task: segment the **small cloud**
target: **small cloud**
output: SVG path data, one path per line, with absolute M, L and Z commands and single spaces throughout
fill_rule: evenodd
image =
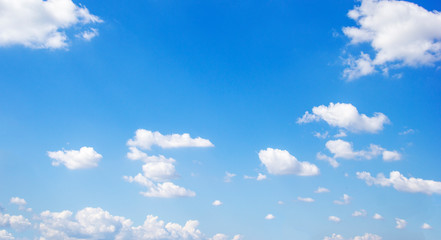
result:
M 314 199 L 310 198 L 308 198 L 298 197 L 297 200 L 302 202 L 306 202 L 310 203 L 316 201 Z
M 285 203 L 282 201 L 278 201 L 277 204 L 282 205 Z
M 77 38 L 81 38 L 87 41 L 89 41 L 93 38 L 99 35 L 98 32 L 98 30 L 94 28 L 90 28 L 90 29 L 85 31 L 80 34 L 77 34 L 76 36 Z
M 337 222 L 337 223 L 341 221 L 342 220 L 338 217 L 334 216 L 330 216 L 329 215 L 328 220 L 333 222 Z
M 327 131 L 323 133 L 318 132 L 314 132 L 314 137 L 321 139 L 326 139 L 329 135 L 328 131 Z
M 275 216 L 271 214 L 269 214 L 265 216 L 266 221 L 267 220 L 271 220 L 275 218 Z
M 396 222 L 396 228 L 399 229 L 404 229 L 406 227 L 407 223 L 407 221 L 403 219 L 397 218 L 395 218 Z
M 232 182 L 232 177 L 233 179 L 236 175 L 237 174 L 226 172 L 225 171 L 224 182 L 230 183 L 228 182 Z
M 340 138 L 345 137 L 348 135 L 342 130 L 340 130 L 339 133 L 335 134 L 334 137 L 335 138 Z
M 407 130 L 400 132 L 399 131 L 399 135 L 403 135 L 414 134 L 415 132 L 415 130 L 413 129 L 407 129 Z
M 214 206 L 219 206 L 223 204 L 220 200 L 216 200 L 211 204 Z
M 373 217 L 373 219 L 377 220 L 381 220 L 384 218 L 380 215 L 381 214 L 375 213 Z
M 84 147 L 86 146 L 80 148 L 80 150 L 62 150 L 53 152 L 49 151 L 47 153 L 50 158 L 53 159 L 52 164 L 54 166 L 58 166 L 61 164 L 65 165 L 69 169 L 74 170 L 79 169 L 83 169 L 97 167 L 99 162 L 102 158 L 102 155 L 98 153 L 91 147 Z
M 363 217 L 367 215 L 367 214 L 366 210 L 363 209 L 359 211 L 355 211 L 352 215 L 352 216 L 357 217 Z
M 326 193 L 330 192 L 330 190 L 326 188 L 322 187 L 318 187 L 317 190 L 314 191 L 314 193 Z
M 341 205 L 346 205 L 350 203 L 350 199 L 351 199 L 349 195 L 345 194 L 344 194 L 341 199 L 342 200 L 336 200 L 335 199 L 334 204 Z
M 258 174 L 258 175 L 256 179 L 257 181 L 261 181 L 267 179 L 267 176 L 263 174 L 259 173 Z
M 429 230 L 433 228 L 429 225 L 430 224 L 425 223 L 420 227 L 423 229 Z

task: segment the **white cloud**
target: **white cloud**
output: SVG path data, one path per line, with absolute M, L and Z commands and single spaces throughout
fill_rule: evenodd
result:
M 311 203 L 315 201 L 313 198 L 308 198 L 298 197 L 297 200 L 299 201 Z
M 345 239 L 341 236 L 343 235 L 336 234 L 334 233 L 330 236 L 325 236 L 323 240 L 343 240 Z
M 409 129 L 402 132 L 399 132 L 399 135 L 406 135 L 415 133 L 415 130 L 411 129 Z
M 218 234 L 215 235 L 211 238 L 208 240 L 227 240 L 228 238 L 228 236 L 227 235 L 218 233 Z
M 319 174 L 319 170 L 317 166 L 308 162 L 300 162 L 286 150 L 282 150 L 269 148 L 265 150 L 260 150 L 259 157 L 260 161 L 264 164 L 270 174 L 281 175 L 292 174 L 302 176 L 311 176 Z
M 396 228 L 399 229 L 404 229 L 406 227 L 407 223 L 407 221 L 403 219 L 397 218 L 395 218 L 396 222 Z
M 54 152 L 48 151 L 47 153 L 49 157 L 53 159 L 52 164 L 54 166 L 58 166 L 61 164 L 65 165 L 69 169 L 74 170 L 79 169 L 83 169 L 97 167 L 99 162 L 102 157 L 102 155 L 98 153 L 91 147 L 83 147 L 79 150 L 62 150 Z
M 366 233 L 362 236 L 357 236 L 352 239 L 353 240 L 382 240 L 382 237 L 379 236 L 374 234 L 368 233 Z
M 363 217 L 367 215 L 367 214 L 366 210 L 362 209 L 359 211 L 353 211 L 355 212 L 351 215 L 355 217 L 359 217 L 361 216 Z
M 172 163 L 168 162 L 151 162 L 143 165 L 142 169 L 143 169 L 144 176 L 155 181 L 165 181 L 177 177 L 177 175 L 175 171 L 175 167 Z
M 322 187 L 318 187 L 317 190 L 314 191 L 314 193 L 326 193 L 330 192 L 330 190 L 326 188 Z
M 0 240 L 13 240 L 15 239 L 12 234 L 8 232 L 5 230 L 0 230 Z
M 275 216 L 271 214 L 267 214 L 265 217 L 265 219 L 270 220 L 274 219 L 275 217 Z
M 20 206 L 23 206 L 27 204 L 27 203 L 24 199 L 17 197 L 13 197 L 10 199 L 10 203 Z
M 216 200 L 211 204 L 214 206 L 219 206 L 223 204 L 220 200 Z
M 225 171 L 224 182 L 232 182 L 232 177 L 233 179 L 236 175 L 237 174 L 226 172 Z
M 392 151 L 384 150 L 382 154 L 384 162 L 385 161 L 396 161 L 401 160 L 401 154 L 394 150 L 395 151 Z
M 263 174 L 259 173 L 258 174 L 258 175 L 256 179 L 257 181 L 261 181 L 267 179 L 267 176 Z
M 284 202 L 279 200 L 277 203 L 277 204 L 282 205 L 284 204 Z
M 325 139 L 329 136 L 329 134 L 327 131 L 323 133 L 317 132 L 316 132 L 313 134 L 316 138 Z
M 0 9 L 2 9 L 2 13 L 0 16 L 0 46 L 21 45 L 31 48 L 47 48 L 51 49 L 64 48 L 68 47 L 68 37 L 66 32 L 79 29 L 79 27 L 89 24 L 103 22 L 100 18 L 94 15 L 90 14 L 88 9 L 82 5 L 77 5 L 70 0 L 45 1 L 41 0 L 0 0 Z
M 0 213 L 0 227 L 9 227 L 15 230 L 21 231 L 31 226 L 31 224 L 28 219 L 24 217 L 21 215 L 16 215 L 4 214 Z
M 323 154 L 320 152 L 316 154 L 316 158 L 320 160 L 326 161 L 327 162 L 334 168 L 340 167 L 338 166 L 341 165 L 337 162 L 335 158 L 327 156 L 328 155 Z
M 334 135 L 334 138 L 340 138 L 348 136 L 347 135 L 344 131 L 340 130 L 339 129 L 339 133 Z
M 343 27 L 344 34 L 350 38 L 352 44 L 369 43 L 375 52 L 375 56 L 372 60 L 369 55 L 362 53 L 360 58 L 349 63 L 349 68 L 345 70 L 344 74 L 349 80 L 373 73 L 376 67 L 384 69 L 391 67 L 397 68 L 404 66 L 409 66 L 432 65 L 441 59 L 441 29 L 436 26 L 441 25 L 441 13 L 434 11 L 429 11 L 413 3 L 405 1 L 385 0 L 362 0 L 360 6 L 356 6 L 353 10 L 349 11 L 348 16 L 357 23 L 358 27 Z
M 141 174 L 139 174 L 134 177 L 128 176 L 123 177 L 124 180 L 131 183 L 135 182 L 148 188 L 148 191 L 144 192 L 140 192 L 142 196 L 151 197 L 167 198 L 184 197 L 192 197 L 196 196 L 195 192 L 176 185 L 171 182 L 155 183 L 151 181 L 146 177 Z
M 143 149 L 150 149 L 152 145 L 156 145 L 162 148 L 171 148 L 194 147 L 215 147 L 208 139 L 204 139 L 199 137 L 195 138 L 191 138 L 191 137 L 188 133 L 180 134 L 163 135 L 157 131 L 153 132 L 148 130 L 142 129 L 137 129 L 134 139 L 128 140 L 127 145 L 133 147 L 139 147 Z
M 398 191 L 414 193 L 423 193 L 428 195 L 435 194 L 441 194 L 441 182 L 430 180 L 426 180 L 419 178 L 407 178 L 403 176 L 400 172 L 396 171 L 391 171 L 388 179 L 381 173 L 376 176 L 378 177 L 372 177 L 369 172 L 357 172 L 357 177 L 363 180 L 370 186 L 374 184 L 386 187 L 392 186 Z
M 422 229 L 429 230 L 433 228 L 429 225 L 430 224 L 425 223 L 421 226 Z
M 373 215 L 373 219 L 378 220 L 382 220 L 383 218 L 380 214 L 376 213 Z
M 348 159 L 371 159 L 380 155 L 382 155 L 383 161 L 397 161 L 401 159 L 401 154 L 396 151 L 390 151 L 385 149 L 378 145 L 370 144 L 368 150 L 364 150 L 354 151 L 352 143 L 339 139 L 335 140 L 329 140 L 325 145 L 328 150 L 334 155 L 331 157 L 321 153 L 321 152 L 317 153 L 317 159 L 323 160 L 329 162 L 331 166 L 335 168 L 339 166 L 339 164 L 336 160 L 337 158 Z
M 351 197 L 349 195 L 345 194 L 343 194 L 343 197 L 342 195 L 341 200 L 336 200 L 335 199 L 334 204 L 341 205 L 346 205 L 350 203 L 350 201 Z
M 336 222 L 340 222 L 342 220 L 338 217 L 334 216 L 329 216 L 328 219 L 330 221 Z
M 147 163 L 152 162 L 163 162 L 172 163 L 176 162 L 176 160 L 172 158 L 166 158 L 166 157 L 162 155 L 155 156 L 150 156 L 148 155 L 144 152 L 135 147 L 129 147 L 130 152 L 127 153 L 127 158 L 131 159 L 132 160 L 140 160 Z
M 362 236 L 356 236 L 353 238 L 347 240 L 380 240 L 383 238 L 379 236 L 374 234 L 368 233 L 366 233 Z M 326 236 L 323 240 L 344 240 L 343 236 L 338 234 L 333 233 L 330 237 Z
M 93 38 L 99 35 L 98 30 L 94 28 L 90 28 L 89 30 L 84 31 L 80 34 L 77 34 L 76 37 L 82 38 L 87 41 L 89 41 Z
M 234 236 L 232 240 L 239 240 L 243 239 L 243 236 L 239 234 L 238 234 Z
M 203 233 L 198 228 L 199 222 L 195 220 L 188 220 L 183 226 L 172 222 L 166 223 L 155 216 L 148 215 L 142 225 L 134 226 L 132 221 L 124 217 L 111 215 L 110 213 L 100 208 L 92 208 L 88 207 L 79 211 L 74 215 L 71 211 L 54 212 L 46 211 L 41 213 L 39 219 L 40 224 L 36 224 L 42 239 L 50 240 L 61 239 L 66 239 L 70 240 L 79 239 L 110 239 L 121 240 L 142 239 L 151 240 L 158 239 L 171 240 L 175 239 L 192 240 L 215 239 L 227 239 L 222 237 L 227 235 L 221 234 L 217 234 L 210 238 L 205 237 Z
M 371 117 L 359 113 L 356 107 L 351 104 L 343 103 L 337 103 L 335 104 L 331 102 L 328 106 L 322 105 L 312 108 L 312 114 L 307 111 L 303 116 L 296 121 L 300 124 L 315 121 L 323 120 L 329 124 L 330 126 L 342 128 L 355 133 L 363 132 L 376 133 L 382 130 L 384 125 L 390 123 L 390 122 L 386 115 L 377 112 Z

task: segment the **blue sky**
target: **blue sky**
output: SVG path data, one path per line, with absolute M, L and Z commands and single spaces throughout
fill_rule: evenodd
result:
M 0 224 L 0 239 L 222 239 L 389 240 L 437 240 L 441 238 L 441 178 L 440 174 L 441 66 L 441 3 L 437 1 L 389 1 L 383 0 L 333 1 L 144 1 L 0 0 Z

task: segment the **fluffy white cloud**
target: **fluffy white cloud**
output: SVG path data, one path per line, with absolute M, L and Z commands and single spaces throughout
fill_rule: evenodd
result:
M 382 220 L 383 218 L 380 214 L 376 213 L 373 215 L 373 219 L 378 220 Z
M 24 199 L 17 197 L 13 197 L 10 199 L 10 203 L 20 206 L 23 206 L 27 204 L 27 203 Z
M 0 230 L 0 240 L 13 240 L 15 239 L 12 234 L 8 232 L 5 230 Z
M 314 193 L 325 193 L 330 192 L 330 190 L 326 188 L 322 187 L 318 187 L 317 190 L 314 191 Z
M 140 192 L 142 196 L 151 197 L 167 198 L 184 197 L 193 197 L 197 195 L 192 191 L 179 186 L 171 182 L 155 183 L 150 180 L 146 177 L 141 174 L 137 174 L 135 177 L 127 176 L 123 176 L 124 180 L 131 183 L 135 182 L 148 188 L 148 191 L 144 192 Z
M 367 214 L 366 210 L 362 209 L 359 211 L 354 211 L 354 214 L 353 212 L 352 216 L 357 217 L 363 216 L 363 217 L 367 215 Z
M 48 151 L 47 153 L 49 157 L 53 159 L 52 164 L 54 166 L 58 166 L 61 164 L 65 165 L 69 169 L 75 170 L 76 169 L 83 169 L 97 167 L 99 162 L 102 157 L 102 155 L 98 153 L 91 147 L 83 147 L 79 150 L 62 150 L 54 152 Z
M 128 140 L 127 145 L 133 147 L 139 147 L 143 149 L 150 149 L 152 145 L 156 145 L 162 148 L 171 148 L 194 147 L 215 147 L 208 139 L 204 139 L 199 137 L 195 138 L 191 138 L 191 137 L 188 133 L 180 134 L 163 135 L 157 131 L 153 132 L 148 130 L 142 129 L 137 129 L 134 139 Z
M 220 200 L 216 200 L 211 204 L 214 206 L 219 206 L 223 204 Z
M 401 159 L 401 154 L 396 151 L 390 151 L 385 149 L 380 146 L 374 144 L 370 144 L 368 150 L 364 150 L 354 151 L 352 143 L 339 139 L 335 140 L 329 140 L 325 145 L 329 152 L 333 153 L 333 157 L 328 156 L 319 152 L 317 155 L 317 159 L 323 160 L 329 162 L 331 166 L 335 168 L 339 166 L 339 164 L 336 160 L 337 158 L 348 159 L 371 159 L 380 155 L 382 155 L 383 161 L 396 161 Z
M 142 169 L 143 169 L 144 176 L 155 181 L 164 181 L 177 177 L 177 175 L 175 171 L 175 167 L 172 163 L 168 162 L 151 162 L 143 165 Z
M 374 234 L 368 233 L 363 234 L 365 235 L 360 236 L 356 236 L 353 238 L 347 240 L 380 240 L 383 238 L 379 236 Z M 325 240 L 344 240 L 343 236 L 338 234 L 335 234 L 335 233 L 328 237 L 327 235 L 324 239 Z
M 267 179 L 267 176 L 263 174 L 259 173 L 258 174 L 258 175 L 256 179 L 257 181 L 261 181 Z
M 282 150 L 270 148 L 265 149 L 267 150 L 260 150 L 259 157 L 260 161 L 264 164 L 267 169 L 269 173 L 273 174 L 278 175 L 292 174 L 302 176 L 311 176 L 319 174 L 319 170 L 317 166 L 308 162 L 300 162 L 286 150 Z
M 343 197 L 342 195 L 341 200 L 336 200 L 335 199 L 334 204 L 341 205 L 346 205 L 350 203 L 350 201 L 351 197 L 349 195 L 345 194 L 343 194 Z
M 239 240 L 243 239 L 243 236 L 239 234 L 238 234 L 234 236 L 232 240 Z
M 403 219 L 397 218 L 395 218 L 396 222 L 396 228 L 399 229 L 404 229 L 406 227 L 407 223 L 407 221 Z
M 341 236 L 343 235 L 336 234 L 334 233 L 330 236 L 325 236 L 323 240 L 343 240 L 345 239 Z
M 312 108 L 312 114 L 307 111 L 305 113 L 302 117 L 296 121 L 300 124 L 315 121 L 323 120 L 329 124 L 330 126 L 342 128 L 355 133 L 363 132 L 376 133 L 382 130 L 384 125 L 390 123 L 389 119 L 382 113 L 376 113 L 371 117 L 359 113 L 356 107 L 351 104 L 343 103 L 337 103 L 335 104 L 331 102 L 328 106 L 322 105 Z
M 274 219 L 275 217 L 275 216 L 271 214 L 267 214 L 265 217 L 265 219 L 270 220 Z
M 432 65 L 441 59 L 441 29 L 436 26 L 441 25 L 441 13 L 434 11 L 429 11 L 415 4 L 406 1 L 384 0 L 362 0 L 360 6 L 356 6 L 353 10 L 349 11 L 348 16 L 357 23 L 358 27 L 347 27 L 343 28 L 344 34 L 350 38 L 352 44 L 369 43 L 375 51 L 375 56 L 372 60 L 369 55 L 362 53 L 358 60 L 350 59 L 349 66 L 344 72 L 345 77 L 351 80 L 375 72 L 375 68 L 379 67 L 386 71 L 390 67 Z
M 50 0 L 46 1 L 40 0 L 0 0 L 0 9 L 2 9 L 2 14 L 0 14 L 0 46 L 21 45 L 32 48 L 47 48 L 54 49 L 67 47 L 68 36 L 65 32 L 80 29 L 79 26 L 83 27 L 88 24 L 103 22 L 100 18 L 89 13 L 89 11 L 86 7 L 77 5 L 70 0 Z M 90 39 L 97 35 L 97 30 L 90 29 L 89 32 L 94 31 L 95 35 L 88 34 L 84 37 Z
M 310 203 L 316 201 L 312 198 L 308 198 L 298 197 L 297 200 L 302 202 L 306 202 Z
M 369 172 L 356 172 L 358 178 L 363 180 L 370 186 L 374 184 L 386 187 L 393 186 L 396 190 L 400 191 L 414 193 L 424 193 L 428 195 L 435 194 L 441 194 L 441 182 L 430 180 L 423 180 L 425 179 L 410 177 L 412 178 L 407 178 L 397 171 L 391 171 L 388 179 L 381 173 L 378 174 L 377 177 L 372 177 Z
M 352 239 L 353 240 L 382 240 L 382 237 L 379 236 L 374 234 L 369 233 L 365 233 L 365 234 L 361 236 L 357 236 Z
M 429 224 L 425 223 L 421 226 L 422 229 L 426 229 L 427 230 L 432 229 L 432 228 Z
M 328 219 L 330 221 L 336 222 L 340 222 L 342 220 L 338 217 L 334 216 L 329 216 Z
M 0 227 L 9 227 L 15 230 L 19 230 L 20 231 L 30 227 L 31 224 L 28 219 L 24 217 L 21 215 L 16 215 L 4 214 L 0 213 Z
M 207 238 L 198 228 L 199 222 L 195 220 L 189 220 L 183 226 L 172 222 L 166 223 L 155 216 L 148 215 L 142 225 L 134 226 L 132 221 L 124 217 L 111 215 L 110 213 L 100 208 L 92 208 L 88 207 L 79 211 L 74 215 L 71 211 L 54 212 L 46 211 L 40 214 L 39 223 L 37 226 L 42 238 L 47 240 L 58 239 L 76 240 L 77 239 L 104 239 L 127 240 L 135 239 L 150 240 L 160 239 L 169 240 L 177 239 L 190 240 L 217 239 L 222 236 L 226 236 L 223 234 L 217 234 L 211 238 Z

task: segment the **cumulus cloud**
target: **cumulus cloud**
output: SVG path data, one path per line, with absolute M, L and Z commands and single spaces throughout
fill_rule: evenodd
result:
M 376 53 L 372 60 L 369 55 L 362 52 L 357 60 L 350 59 L 348 63 L 349 67 L 344 72 L 345 77 L 350 80 L 373 73 L 376 68 L 387 69 L 390 67 L 398 68 L 404 66 L 411 66 L 432 65 L 441 59 L 441 30 L 437 26 L 441 25 L 441 13 L 434 11 L 429 11 L 413 3 L 405 1 L 385 0 L 362 0 L 360 6 L 356 6 L 353 10 L 349 11 L 348 16 L 356 22 L 358 26 L 354 27 L 343 27 L 343 33 L 350 38 L 352 44 L 368 43 Z
M 13 240 L 15 239 L 12 234 L 8 232 L 5 230 L 0 230 L 0 240 Z
M 148 130 L 142 129 L 138 129 L 135 134 L 134 139 L 129 139 L 126 145 L 133 147 L 138 147 L 142 149 L 150 149 L 154 144 L 162 148 L 171 148 L 194 147 L 215 147 L 208 139 L 204 139 L 199 137 L 195 138 L 191 138 L 191 137 L 188 133 L 180 134 L 163 135 L 157 131 L 153 132 Z
M 28 219 L 24 217 L 21 215 L 16 215 L 4 214 L 0 213 L 0 227 L 9 227 L 15 230 L 21 231 L 26 229 L 30 227 L 32 225 L 31 224 Z
M 390 122 L 386 115 L 378 112 L 374 113 L 372 117 L 369 117 L 364 114 L 360 114 L 355 106 L 351 104 L 345 103 L 337 103 L 335 104 L 331 102 L 329 106 L 321 105 L 313 108 L 310 114 L 307 110 L 302 117 L 297 120 L 298 124 L 309 123 L 315 121 L 323 120 L 331 126 L 345 129 L 351 132 L 359 133 L 361 132 L 376 133 L 382 130 L 384 125 L 390 123 Z
M 88 9 L 81 5 L 77 5 L 70 0 L 51 0 L 47 1 L 39 0 L 0 0 L 0 8 L 3 12 L 0 16 L 0 46 L 20 45 L 31 48 L 46 48 L 51 49 L 66 48 L 68 45 L 68 36 L 67 32 L 75 31 L 91 24 L 103 22 L 100 18 L 90 13 Z M 97 35 L 97 29 L 87 31 L 95 31 L 95 36 L 90 34 L 85 37 L 90 39 Z
M 325 193 L 330 192 L 330 190 L 326 188 L 322 187 L 318 187 L 317 190 L 314 191 L 314 193 Z
M 397 218 L 395 218 L 396 222 L 396 228 L 399 229 L 404 229 L 406 227 L 407 223 L 407 221 L 403 219 Z
M 54 166 L 58 166 L 61 164 L 65 165 L 69 169 L 73 170 L 80 169 L 85 169 L 90 168 L 97 167 L 99 162 L 102 157 L 102 155 L 98 153 L 91 147 L 83 147 L 78 150 L 62 150 L 53 152 L 49 151 L 47 153 L 50 158 L 53 159 L 52 164 Z
M 350 201 L 351 197 L 349 195 L 345 194 L 343 194 L 343 197 L 342 195 L 341 200 L 336 200 L 335 199 L 334 204 L 341 205 L 346 205 L 350 203 Z
M 267 169 L 269 173 L 276 175 L 281 175 L 292 174 L 302 176 L 311 176 L 319 174 L 319 170 L 317 166 L 311 163 L 307 162 L 300 162 L 286 150 L 282 150 L 270 148 L 265 149 L 267 150 L 260 150 L 259 154 L 259 158 L 262 164 L 264 164 Z
M 214 206 L 219 206 L 223 204 L 220 200 L 216 200 L 211 204 Z
M 267 214 L 265 217 L 266 220 L 271 220 L 275 218 L 275 216 L 271 214 Z
M 433 228 L 429 225 L 430 224 L 425 223 L 421 226 L 422 229 L 429 230 Z
M 360 236 L 356 236 L 353 238 L 347 240 L 382 240 L 382 237 L 379 236 L 374 234 L 368 233 L 363 234 L 365 235 Z M 344 240 L 343 236 L 338 234 L 335 234 L 335 233 L 330 236 L 326 236 L 323 240 Z
M 298 201 L 311 203 L 315 201 L 313 198 L 309 198 L 308 196 L 308 198 L 298 197 L 297 199 Z
M 334 216 L 329 216 L 328 219 L 330 221 L 336 222 L 340 222 L 342 220 L 338 217 Z
M 159 239 L 170 240 L 174 239 L 193 240 L 216 239 L 224 239 L 219 237 L 227 235 L 221 234 L 217 234 L 210 238 L 206 237 L 198 228 L 199 222 L 195 220 L 189 220 L 183 225 L 171 222 L 167 223 L 161 220 L 156 216 L 148 215 L 142 225 L 134 226 L 132 221 L 124 217 L 111 215 L 110 213 L 100 208 L 95 208 L 87 207 L 77 212 L 75 215 L 70 211 L 53 212 L 47 211 L 42 212 L 39 217 L 37 227 L 42 239 L 52 240 L 59 239 L 111 239 L 120 240 L 141 239 L 150 240 Z
M 373 219 L 378 220 L 382 220 L 383 218 L 380 214 L 376 213 L 373 215 Z
M 23 206 L 27 204 L 27 203 L 24 199 L 17 197 L 13 197 L 10 199 L 10 203 L 20 206 Z
M 331 157 L 321 153 L 321 152 L 317 153 L 317 159 L 326 161 L 335 168 L 339 166 L 339 164 L 336 160 L 337 158 L 348 159 L 365 159 L 369 160 L 376 157 L 381 155 L 384 161 L 396 161 L 401 160 L 401 154 L 396 151 L 390 151 L 385 149 L 378 145 L 370 144 L 368 150 L 364 150 L 354 151 L 352 143 L 339 139 L 335 140 L 329 140 L 325 145 L 329 152 L 330 152 L 334 155 Z
M 257 181 L 261 181 L 267 179 L 267 176 L 263 174 L 259 173 L 258 174 L 258 175 L 256 179 Z
M 374 185 L 379 185 L 383 187 L 392 187 L 399 191 L 405 192 L 416 193 L 423 193 L 428 195 L 437 194 L 441 194 L 441 182 L 430 180 L 423 180 L 425 179 L 410 177 L 412 178 L 407 178 L 397 171 L 391 171 L 388 179 L 381 173 L 378 174 L 377 177 L 372 177 L 369 172 L 357 172 L 356 174 L 358 178 L 365 181 L 369 186 Z
M 224 181 L 225 182 L 232 182 L 232 180 L 236 175 L 236 174 L 228 172 L 225 172 Z
M 174 184 L 171 182 L 155 183 L 150 180 L 142 174 L 139 174 L 134 177 L 128 176 L 124 176 L 124 180 L 131 183 L 135 182 L 148 188 L 148 191 L 144 192 L 140 192 L 142 196 L 151 197 L 167 198 L 184 197 L 192 197 L 196 196 L 196 193 L 192 191 Z
M 363 217 L 367 215 L 367 214 L 366 210 L 362 209 L 358 211 L 354 211 L 354 214 L 353 212 L 352 216 L 357 217 Z

